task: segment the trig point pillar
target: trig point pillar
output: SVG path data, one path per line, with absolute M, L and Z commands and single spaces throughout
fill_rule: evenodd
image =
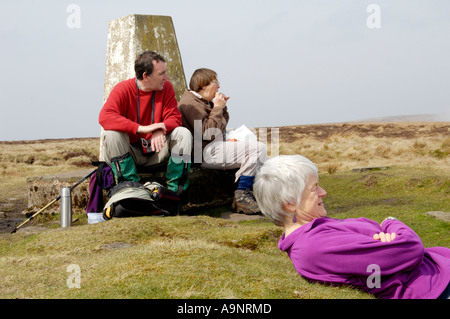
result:
M 157 52 L 165 58 L 169 80 L 173 84 L 178 101 L 186 88 L 186 81 L 174 26 L 170 16 L 138 15 L 129 15 L 124 17 L 116 19 L 110 21 L 108 31 L 105 80 L 104 87 L 104 102 L 105 102 L 114 86 L 121 81 L 126 80 L 135 76 L 134 67 L 134 62 L 138 55 L 144 51 L 148 50 Z
M 156 52 L 160 54 L 165 58 L 169 80 L 173 85 L 178 102 L 187 87 L 181 56 L 171 16 L 138 15 L 134 14 L 110 21 L 108 29 L 106 60 L 106 66 L 104 88 L 103 104 L 105 103 L 111 91 L 116 84 L 122 81 L 135 77 L 134 63 L 138 55 L 147 50 Z M 101 159 L 101 151 L 100 149 L 100 161 Z

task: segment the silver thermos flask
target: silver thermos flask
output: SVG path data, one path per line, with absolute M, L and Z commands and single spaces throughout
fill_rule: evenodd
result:
M 72 218 L 72 212 L 71 193 L 71 189 L 69 188 L 62 188 L 61 191 L 61 227 L 66 228 L 64 227 L 69 227 L 71 226 Z

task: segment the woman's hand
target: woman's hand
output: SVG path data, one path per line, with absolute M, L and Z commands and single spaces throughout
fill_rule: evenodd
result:
M 219 107 L 224 108 L 226 105 L 226 103 L 230 97 L 228 96 L 226 96 L 222 93 L 217 92 L 215 96 L 214 103 L 214 107 Z
M 389 242 L 393 241 L 396 236 L 396 234 L 394 233 L 387 233 L 381 232 L 373 235 L 373 239 L 378 240 L 380 240 L 382 242 Z

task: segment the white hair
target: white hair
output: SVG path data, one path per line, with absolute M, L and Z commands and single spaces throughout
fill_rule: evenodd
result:
M 310 160 L 300 155 L 281 155 L 267 160 L 256 175 L 253 187 L 253 193 L 261 211 L 266 217 L 279 226 L 284 226 L 285 219 L 291 214 L 283 209 L 283 204 L 291 204 L 297 207 L 300 205 L 302 195 L 308 180 L 312 176 L 318 177 L 318 169 Z

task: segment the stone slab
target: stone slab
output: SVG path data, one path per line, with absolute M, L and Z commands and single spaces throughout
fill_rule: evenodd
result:
M 425 214 L 427 214 L 443 221 L 448 222 L 450 223 L 450 213 L 439 211 L 432 211 Z
M 221 218 L 234 221 L 237 222 L 255 220 L 262 220 L 266 219 L 263 215 L 259 214 L 253 215 L 249 215 L 234 213 L 230 212 L 226 212 L 221 214 Z
M 27 189 L 28 209 L 35 207 L 40 208 L 46 205 L 54 199 L 59 196 L 63 187 L 71 187 L 96 168 L 93 167 L 92 168 L 68 172 L 32 177 L 27 177 Z M 72 195 L 72 207 L 76 210 L 82 207 L 86 207 L 89 196 L 89 178 L 88 178 L 71 191 Z M 48 212 L 59 213 L 59 205 L 55 203 L 46 211 Z

